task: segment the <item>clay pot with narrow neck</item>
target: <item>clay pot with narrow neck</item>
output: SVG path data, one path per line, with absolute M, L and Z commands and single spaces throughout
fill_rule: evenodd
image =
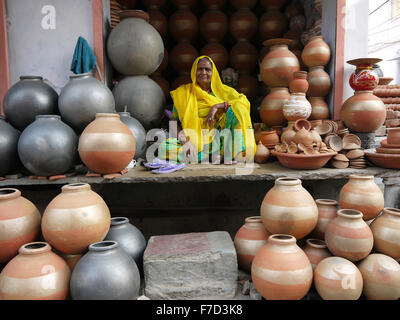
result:
M 238 41 L 250 41 L 254 37 L 257 32 L 258 22 L 257 16 L 249 9 L 244 8 L 238 10 L 231 15 L 229 25 L 230 32 L 234 38 Z
M 229 55 L 228 52 L 224 46 L 219 43 L 207 43 L 202 49 L 200 53 L 200 55 L 205 55 L 210 57 L 213 61 L 217 68 L 217 70 L 223 70 L 228 64 L 229 59 Z
M 342 257 L 354 262 L 359 261 L 368 256 L 372 249 L 374 241 L 372 232 L 367 223 L 363 220 L 363 216 L 360 211 L 351 209 L 342 209 L 337 211 L 337 217 L 330 222 L 325 233 L 325 241 L 330 251 L 336 256 Z
M 18 155 L 18 151 L 17 147 L 19 138 L 21 133 L 10 124 L 7 122 L 5 117 L 0 115 L 0 135 L 2 138 L 0 141 L 0 152 L 1 156 L 0 159 L 0 176 L 7 175 L 16 172 L 13 170 L 17 170 L 20 165 L 20 161 Z
M 363 219 L 366 221 L 377 217 L 384 207 L 384 197 L 383 193 L 374 180 L 374 176 L 370 175 L 350 175 L 349 180 L 341 189 L 339 197 L 339 204 L 342 209 L 353 209 L 361 211 L 363 214 Z
M 179 42 L 189 42 L 196 36 L 199 29 L 199 26 L 197 18 L 190 10 L 186 9 L 179 9 L 170 16 L 169 21 L 169 32 L 174 39 Z
M 289 235 L 279 234 L 274 234 L 269 237 L 267 243 L 259 249 L 253 261 L 251 269 L 251 274 L 253 283 L 258 292 L 267 300 L 300 300 L 307 294 L 312 284 L 313 274 L 311 263 L 302 249 L 297 246 L 295 237 Z
M 70 269 L 66 262 L 59 256 L 51 251 L 51 246 L 45 242 L 33 242 L 25 244 L 19 248 L 17 257 L 15 257 L 5 266 L 0 275 L 0 300 L 65 300 L 68 298 L 71 273 Z
M 294 73 L 294 78 L 290 81 L 289 86 L 290 92 L 293 93 L 306 93 L 309 87 L 309 85 L 307 79 L 307 72 L 305 71 L 299 71 Z
M 325 238 L 325 232 L 329 224 L 333 219 L 337 217 L 338 203 L 336 200 L 326 199 L 317 199 L 316 202 L 318 209 L 318 221 L 316 226 L 312 233 L 312 237 L 322 240 L 326 239 Z
M 323 240 L 317 239 L 312 239 L 312 238 L 306 240 L 306 246 L 304 249 L 304 251 L 311 263 L 313 269 L 314 271 L 319 262 L 328 257 L 332 256 L 332 255 L 327 248 L 326 244 Z
M 260 117 L 262 121 L 270 127 L 278 125 L 286 126 L 287 121 L 283 114 L 283 107 L 285 103 L 290 97 L 289 90 L 285 87 L 278 87 L 276 88 L 272 88 L 270 93 L 264 98 L 261 104 L 260 111 Z
M 318 218 L 318 208 L 313 198 L 307 190 L 302 187 L 301 179 L 289 178 L 279 178 L 275 180 L 275 186 L 268 191 L 263 200 L 260 210 L 260 214 L 263 220 L 263 223 L 269 232 L 273 234 L 280 233 L 289 234 L 293 236 L 297 239 L 301 239 L 308 235 L 316 226 Z
M 262 222 L 261 217 L 257 216 L 252 217 L 248 217 L 245 219 L 245 223 L 237 232 L 234 238 L 234 245 L 237 253 L 238 261 L 239 266 L 244 270 L 250 272 L 252 262 L 259 249 L 267 242 L 268 238 L 271 234 L 266 230 Z
M 307 119 L 310 117 L 312 110 L 311 104 L 307 99 L 305 93 L 292 93 L 289 99 L 284 103 L 282 111 L 285 118 L 289 121 L 295 121 L 299 119 Z
M 256 48 L 252 43 L 245 41 L 241 41 L 233 46 L 230 52 L 230 63 L 233 68 L 237 69 L 240 73 L 244 73 L 249 74 L 254 71 L 257 67 L 258 57 L 258 52 Z
M 271 7 L 260 17 L 259 26 L 259 31 L 260 37 L 262 41 L 279 38 L 283 36 L 283 35 L 288 29 L 288 19 L 280 10 L 275 7 Z
M 374 237 L 374 247 L 377 252 L 382 253 L 391 257 L 397 261 L 400 261 L 400 209 L 394 208 L 384 208 L 382 215 L 379 216 L 371 223 L 370 227 L 373 233 Z
M 301 56 L 302 60 L 306 66 L 310 68 L 316 66 L 325 66 L 329 63 L 331 56 L 331 51 L 329 46 L 324 40 L 323 36 L 316 36 L 312 37 L 304 48 Z
M 325 101 L 324 97 L 308 97 L 308 99 L 311 105 L 312 109 L 311 116 L 310 114 L 309 120 L 326 120 L 330 119 L 330 113 L 328 104 Z
M 225 36 L 228 30 L 228 19 L 226 15 L 222 12 L 218 10 L 214 9 L 210 9 L 203 14 L 200 18 L 199 25 L 200 23 L 200 32 L 204 39 L 209 42 L 218 42 L 222 40 Z
M 92 243 L 103 240 L 109 230 L 111 218 L 109 208 L 101 197 L 91 189 L 90 185 L 85 183 L 78 183 L 62 186 L 60 194 L 55 197 L 48 205 L 43 214 L 41 227 L 43 236 L 45 240 L 62 253 L 69 254 L 79 254 L 87 251 L 88 246 Z
M 307 92 L 307 96 L 314 97 L 323 97 L 327 96 L 330 92 L 332 87 L 332 83 L 329 74 L 325 71 L 323 66 L 315 66 L 309 68 L 309 72 L 307 78 L 309 84 L 309 88 Z
M 369 90 L 374 90 L 378 86 L 379 82 L 379 77 L 372 66 L 379 62 L 383 59 L 365 58 L 360 59 L 355 59 L 346 62 L 352 65 L 356 66 L 356 70 L 352 73 L 349 79 L 349 83 L 352 89 L 356 91 Z
M 18 253 L 18 249 L 24 244 L 34 241 L 39 237 L 40 231 L 41 214 L 33 203 L 24 197 L 21 196 L 21 191 L 13 188 L 0 188 L 0 264 L 5 264 Z

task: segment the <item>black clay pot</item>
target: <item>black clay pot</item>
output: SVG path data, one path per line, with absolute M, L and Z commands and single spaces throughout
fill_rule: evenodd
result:
M 20 164 L 17 148 L 18 142 L 20 136 L 20 132 L 7 122 L 5 116 L 0 116 L 0 176 L 2 176 L 13 173 L 17 169 Z
M 132 117 L 131 116 L 129 112 L 117 112 L 120 116 L 120 120 L 126 125 L 127 125 L 130 130 L 134 136 L 135 138 L 136 146 L 136 150 L 135 154 L 134 159 L 138 159 L 141 158 L 145 159 L 146 153 L 146 148 L 147 144 L 146 139 L 146 131 L 142 124 L 136 119 Z

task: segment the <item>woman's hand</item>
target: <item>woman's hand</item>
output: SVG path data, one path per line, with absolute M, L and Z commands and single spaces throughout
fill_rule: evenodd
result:
M 224 103 L 215 104 L 215 105 L 211 107 L 207 115 L 206 119 L 206 123 L 209 127 L 213 127 L 216 113 L 220 110 L 225 110 L 226 105 L 230 106 L 228 105 L 230 104 Z
M 193 144 L 189 141 L 188 141 L 184 143 L 182 147 L 182 150 L 184 154 L 185 162 L 188 162 L 195 161 L 196 152 L 195 151 Z

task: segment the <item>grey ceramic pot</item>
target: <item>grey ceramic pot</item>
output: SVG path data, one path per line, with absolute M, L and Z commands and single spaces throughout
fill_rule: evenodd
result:
M 145 159 L 147 142 L 146 141 L 146 131 L 142 124 L 136 119 L 132 117 L 131 116 L 129 112 L 118 112 L 120 116 L 120 120 L 126 125 L 127 125 L 130 130 L 131 131 L 135 138 L 136 144 L 136 150 L 135 154 L 134 159 L 137 159 L 141 158 Z
M 121 248 L 132 257 L 135 261 L 141 272 L 143 269 L 143 254 L 146 248 L 147 244 L 145 239 L 143 235 L 139 229 L 129 222 L 129 219 L 126 217 L 112 217 L 111 220 L 111 225 L 109 231 L 106 236 L 104 240 L 110 240 L 118 242 Z
M 162 90 L 159 85 L 147 76 L 133 76 L 131 77 L 126 77 L 117 84 L 113 90 L 117 111 L 120 112 L 124 111 L 126 107 L 131 116 L 139 121 L 147 131 L 156 127 L 160 124 L 165 105 L 165 97 Z
M 58 101 L 60 113 L 63 120 L 75 130 L 79 135 L 90 122 L 94 121 L 96 113 L 115 113 L 115 103 L 113 95 L 110 89 L 101 82 L 88 73 L 83 74 L 71 75 L 69 81 L 60 92 L 59 101 Z
M 117 242 L 113 241 L 102 241 L 89 245 L 89 250 L 76 264 L 71 276 L 70 285 L 70 293 L 73 300 L 129 300 L 136 299 L 139 293 L 140 285 L 140 274 L 134 260 L 123 250 L 119 246 Z
M 5 116 L 0 116 L 0 177 L 11 173 L 18 168 L 20 163 L 17 150 L 18 142 L 20 136 L 20 132 L 7 122 Z
M 21 76 L 19 81 L 9 88 L 5 96 L 3 105 L 5 114 L 9 122 L 16 128 L 21 131 L 22 131 L 35 120 L 36 115 L 43 115 L 58 114 L 58 94 L 54 89 L 44 82 L 42 77 L 38 76 Z
M 18 146 L 18 153 L 21 161 L 25 168 L 35 175 L 40 176 L 51 176 L 65 173 L 73 164 L 77 155 L 78 138 L 73 129 L 63 122 L 62 123 L 60 115 L 37 115 L 35 121 L 27 127 L 22 133 L 19 139 Z

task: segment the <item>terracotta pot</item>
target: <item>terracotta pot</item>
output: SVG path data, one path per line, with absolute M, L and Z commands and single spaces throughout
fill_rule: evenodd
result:
M 309 85 L 307 79 L 307 72 L 305 71 L 299 71 L 294 73 L 294 78 L 290 81 L 289 88 L 291 93 L 306 93 L 309 87 Z
M 306 131 L 310 131 L 311 129 L 311 123 L 305 119 L 299 119 L 295 121 L 294 126 L 295 131 L 299 131 L 304 128 Z
M 303 15 L 299 15 L 292 17 L 289 22 L 289 29 L 295 31 L 299 32 L 303 32 L 306 26 L 306 17 Z
M 228 64 L 229 59 L 229 55 L 228 52 L 224 46 L 223 46 L 219 43 L 207 43 L 202 49 L 200 53 L 200 55 L 206 55 L 210 57 L 216 65 L 217 69 L 222 71 Z
M 387 140 L 388 144 L 395 144 L 400 145 L 400 128 L 388 128 L 388 133 Z
M 231 66 L 239 71 L 239 73 L 245 73 L 249 74 L 257 68 L 258 56 L 258 52 L 255 46 L 248 42 L 239 42 L 233 46 L 230 52 L 230 62 Z
M 196 35 L 198 31 L 199 27 L 196 15 L 193 14 L 190 10 L 184 9 L 179 9 L 170 16 L 168 24 L 169 24 L 169 32 L 174 39 L 179 42 L 184 42 L 184 41 L 188 42 L 192 40 Z
M 90 185 L 85 183 L 77 183 L 75 184 L 64 185 L 61 189 L 62 192 L 53 199 L 46 208 L 43 215 L 41 227 L 43 236 L 45 240 L 62 253 L 69 254 L 80 254 L 86 252 L 90 244 L 104 239 L 110 227 L 110 212 L 105 202 L 98 194 L 91 190 Z
M 279 153 L 272 150 L 272 154 L 277 157 L 280 163 L 285 167 L 293 169 L 304 170 L 319 169 L 326 165 L 331 158 L 337 154 L 337 152 L 322 153 L 310 154 L 297 154 Z
M 17 189 L 11 188 L 0 188 L 0 264 L 6 263 L 14 257 L 18 252 L 18 250 L 23 244 L 31 242 L 38 238 L 40 231 L 41 216 L 35 205 L 27 199 L 21 196 L 21 192 Z
M 182 9 L 188 9 L 192 7 L 196 4 L 196 0 L 172 0 L 172 2 L 177 8 Z
M 68 265 L 71 271 L 72 273 L 76 265 L 83 256 L 86 253 L 78 254 L 66 254 L 60 253 L 60 255 L 65 261 Z
M 270 155 L 269 149 L 260 141 L 259 141 L 254 159 L 255 162 L 261 164 L 266 163 Z
M 296 134 L 296 132 L 294 129 L 294 121 L 289 121 L 288 124 L 287 128 L 283 130 L 283 131 L 280 138 L 281 138 L 281 142 L 285 142 L 290 145 L 290 141 L 291 143 L 293 139 Z
M 325 101 L 324 97 L 308 97 L 308 99 L 311 105 L 312 109 L 311 116 L 310 114 L 309 120 L 326 120 L 330 119 L 330 113 L 328 104 Z
M 324 40 L 324 36 L 313 36 L 304 48 L 301 56 L 302 60 L 306 66 L 310 68 L 316 66 L 325 66 L 329 63 L 331 56 L 331 51 L 329 46 Z
M 336 200 L 324 199 L 317 199 L 316 202 L 318 209 L 318 221 L 316 226 L 312 233 L 312 237 L 322 240 L 326 239 L 325 238 L 325 232 L 329 224 L 333 219 L 337 217 L 338 203 Z
M 303 238 L 309 234 L 316 226 L 318 218 L 318 209 L 314 200 L 308 191 L 302 187 L 301 180 L 292 178 L 279 178 L 275 180 L 275 186 L 268 191 L 263 200 L 260 211 L 265 226 L 272 234 L 281 233 L 293 235 L 298 240 Z
M 312 110 L 311 105 L 307 99 L 304 93 L 293 93 L 290 97 L 285 103 L 283 107 L 283 114 L 285 118 L 289 121 L 295 121 L 299 119 L 307 119 L 310 117 Z
M 235 12 L 230 16 L 230 20 L 229 24 L 230 34 L 238 41 L 249 41 L 254 37 L 257 32 L 258 26 L 258 21 L 257 17 L 253 12 L 248 9 L 243 8 Z
M 248 8 L 249 9 L 253 8 L 256 5 L 257 1 L 258 0 L 230 0 L 231 5 L 235 8 L 238 9 Z
M 234 238 L 234 245 L 237 253 L 238 263 L 241 268 L 246 271 L 250 272 L 252 262 L 259 249 L 265 244 L 266 244 L 268 239 L 271 234 L 266 230 L 262 222 L 261 217 L 257 216 L 252 217 L 245 218 L 245 223 L 237 232 Z
M 271 91 L 263 100 L 260 107 L 260 117 L 263 122 L 269 126 L 273 126 L 280 125 L 285 126 L 287 121 L 283 114 L 283 107 L 285 103 L 290 97 L 289 90 L 285 87 L 279 87 L 275 88 L 272 88 Z
M 323 300 L 358 300 L 362 294 L 363 286 L 363 279 L 361 273 L 354 263 L 340 257 L 328 257 L 320 262 L 315 269 L 314 274 L 314 283 L 317 291 Z
M 184 73 L 190 73 L 192 65 L 194 61 L 198 56 L 198 52 L 195 47 L 188 43 L 179 43 L 169 52 L 169 61 L 174 70 L 181 74 Z
M 363 220 L 370 220 L 378 216 L 384 207 L 384 196 L 382 191 L 374 181 L 374 176 L 370 175 L 350 175 L 349 180 L 341 189 L 339 197 L 339 204 L 342 209 L 354 209 L 363 212 Z
M 351 209 L 342 209 L 337 211 L 337 217 L 330 222 L 325 233 L 325 241 L 330 251 L 336 256 L 342 257 L 354 262 L 362 259 L 369 255 L 373 247 L 373 235 L 370 228 L 362 218 L 362 214 L 360 211 Z
M 240 93 L 244 94 L 248 99 L 248 100 L 253 101 L 257 98 L 259 91 L 259 85 L 257 80 L 256 77 L 246 74 L 241 74 L 238 79 L 238 83 L 236 87 L 236 90 Z
M 200 32 L 204 39 L 209 42 L 217 42 L 222 40 L 225 36 L 228 30 L 228 19 L 226 15 L 222 12 L 214 9 L 206 11 L 201 17 L 200 20 Z
M 253 261 L 251 269 L 251 274 L 253 283 L 257 291 L 267 300 L 300 300 L 307 294 L 312 284 L 313 275 L 311 263 L 302 249 L 297 246 L 295 237 L 289 235 L 275 234 L 269 237 L 267 242 L 257 253 Z
M 209 9 L 217 9 L 223 6 L 226 2 L 226 0 L 202 0 L 202 3 Z
M 153 9 L 152 9 L 148 11 L 149 17 L 149 23 L 157 30 L 164 41 L 166 40 L 168 32 L 168 21 L 166 17 L 161 11 Z
M 260 3 L 265 9 L 269 10 L 272 8 L 279 10 L 279 9 L 285 5 L 287 1 L 285 0 L 261 0 Z
M 274 131 L 262 131 L 260 140 L 263 144 L 265 146 L 274 144 L 278 144 L 280 141 L 279 142 L 279 137 L 276 132 L 276 131 L 272 130 Z
M 374 132 L 382 126 L 386 118 L 386 109 L 382 100 L 372 94 L 372 91 L 356 91 L 354 95 L 345 101 L 342 107 L 340 114 L 341 119 L 343 120 L 345 124 L 351 131 L 356 132 L 365 133 Z
M 291 3 L 286 6 L 285 10 L 285 14 L 289 19 L 295 16 L 302 15 L 304 14 L 304 8 L 302 4 L 297 0 L 292 0 Z
M 292 41 L 287 39 L 272 39 L 264 42 L 263 45 L 270 47 L 270 51 L 263 59 L 260 66 L 260 72 L 263 82 L 270 87 L 288 87 L 290 82 L 293 78 L 294 72 L 300 71 L 300 64 L 298 59 L 293 53 L 289 51 L 288 46 Z
M 0 300 L 63 300 L 67 299 L 69 291 L 69 283 L 71 275 L 70 269 L 66 262 L 60 257 L 51 251 L 51 246 L 44 242 L 32 242 L 24 245 L 19 248 L 17 257 L 15 257 L 5 266 L 0 275 Z
M 400 261 L 400 210 L 395 208 L 385 208 L 382 215 L 378 216 L 371 224 L 370 227 L 373 233 L 374 237 L 374 247 L 377 252 L 385 254 L 391 257 L 397 261 Z
M 400 297 L 400 266 L 398 262 L 389 256 L 381 254 L 371 254 L 361 262 L 358 266 L 363 278 L 363 293 L 368 300 L 398 300 Z
M 288 20 L 286 16 L 280 11 L 275 8 L 271 8 L 271 9 L 265 12 L 261 17 L 259 23 L 259 31 L 260 37 L 262 41 L 268 40 L 270 39 L 281 38 L 288 29 Z
M 166 2 L 166 0 L 143 0 L 142 3 L 149 9 L 160 9 Z
M 309 67 L 309 72 L 307 78 L 309 84 L 309 88 L 307 92 L 307 96 L 314 97 L 322 97 L 326 96 L 330 93 L 332 86 L 331 80 L 329 74 L 325 72 L 324 67 L 322 66 Z
M 332 255 L 327 248 L 326 244 L 324 241 L 317 239 L 307 239 L 306 242 L 306 246 L 304 249 L 304 251 L 311 263 L 313 269 L 314 271 L 319 262 L 328 257 L 332 256 Z
M 346 62 L 357 67 L 356 70 L 352 73 L 349 79 L 349 83 L 352 89 L 356 91 L 369 90 L 374 90 L 378 86 L 379 82 L 379 75 L 374 71 L 373 65 L 383 60 L 380 59 L 368 58 L 360 58 L 362 59 L 357 59 Z
M 280 138 L 281 134 L 282 135 L 283 130 L 283 126 L 272 126 L 272 130 L 275 130 Z

